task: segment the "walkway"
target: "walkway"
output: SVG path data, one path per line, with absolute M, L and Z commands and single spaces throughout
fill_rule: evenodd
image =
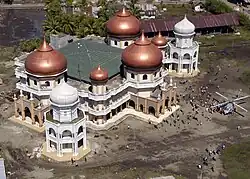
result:
M 0 9 L 43 9 L 45 4 L 43 3 L 30 4 L 32 3 L 28 4 L 11 4 L 13 5 L 5 4 L 0 4 Z

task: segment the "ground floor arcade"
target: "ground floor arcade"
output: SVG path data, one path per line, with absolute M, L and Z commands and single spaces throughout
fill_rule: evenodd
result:
M 127 108 L 131 108 L 137 111 L 142 112 L 149 115 L 152 115 L 158 118 L 162 113 L 163 115 L 166 109 L 170 111 L 172 110 L 171 106 L 176 105 L 177 105 L 177 97 L 176 88 L 172 88 L 162 94 L 162 95 L 161 99 L 156 99 L 151 97 L 147 98 L 134 94 L 133 96 L 131 93 L 131 96 L 129 100 L 125 102 L 121 105 L 116 108 L 111 110 L 111 112 L 104 116 L 95 116 L 90 114 L 86 114 L 89 116 L 89 120 L 96 124 L 103 124 L 107 122 L 107 120 L 108 120 L 117 115 L 125 109 Z

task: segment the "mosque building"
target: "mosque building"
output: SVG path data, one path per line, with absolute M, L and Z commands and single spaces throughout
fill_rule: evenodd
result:
M 193 40 L 195 27 L 186 17 L 174 26 L 175 39 L 169 40 L 162 36 L 160 32 L 151 40 L 145 37 L 144 33 L 140 28 L 140 21 L 130 14 L 131 13 L 124 9 L 119 12 L 107 22 L 108 37 L 107 35 L 108 45 L 104 42 L 96 40 L 90 40 L 82 39 L 71 43 L 57 50 L 53 48 L 44 40 L 39 48 L 33 52 L 21 56 L 15 59 L 15 74 L 18 80 L 16 87 L 20 92 L 14 96 L 15 110 L 15 118 L 37 128 L 45 128 L 47 145 L 47 151 L 56 151 L 59 157 L 64 153 L 70 151 L 73 155 L 77 155 L 78 149 L 86 147 L 86 127 L 102 129 L 106 129 L 105 126 L 117 124 L 125 114 L 132 114 L 137 115 L 148 120 L 159 120 L 164 118 L 176 110 L 178 105 L 177 92 L 177 87 L 168 73 L 174 71 L 178 73 L 191 73 L 197 70 L 199 44 Z
M 185 18 L 176 24 L 175 23 L 174 30 L 175 38 L 168 42 L 166 38 L 162 36 L 160 32 L 152 39 L 152 43 L 156 45 L 162 51 L 163 55 L 163 63 L 166 68 L 166 70 L 172 74 L 176 74 L 180 76 L 188 76 L 197 74 L 199 72 L 198 67 L 198 58 L 199 46 L 198 42 L 194 41 L 193 40 L 195 33 L 195 28 L 194 24 L 189 21 L 185 15 Z M 123 49 L 135 41 L 138 37 L 140 33 L 140 23 L 138 19 L 131 15 L 129 11 L 123 9 L 115 14 L 107 23 L 108 37 L 108 44 L 114 47 Z

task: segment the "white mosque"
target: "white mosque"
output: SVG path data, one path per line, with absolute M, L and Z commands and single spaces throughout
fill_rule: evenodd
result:
M 168 72 L 175 71 L 178 73 L 191 73 L 197 70 L 198 54 L 199 45 L 193 41 L 195 26 L 185 18 L 180 22 L 175 25 L 174 32 L 176 36 L 175 40 L 169 42 L 160 34 L 151 40 L 144 36 L 144 33 L 140 31 L 140 21 L 130 14 L 127 10 L 123 9 L 107 22 L 108 36 L 108 40 L 109 46 L 104 43 L 87 40 L 81 40 L 74 42 L 59 50 L 55 50 L 44 40 L 40 47 L 32 53 L 24 55 L 15 59 L 15 74 L 18 80 L 16 87 L 20 92 L 14 96 L 15 108 L 15 119 L 34 127 L 35 128 L 44 129 L 46 133 L 46 151 L 61 157 L 65 154 L 69 154 L 73 156 L 78 156 L 79 150 L 87 148 L 86 135 L 86 126 L 95 129 L 105 129 L 120 122 L 125 115 L 130 114 L 138 115 L 146 121 L 150 120 L 159 122 L 176 110 L 178 105 L 177 88 L 171 77 L 168 76 Z

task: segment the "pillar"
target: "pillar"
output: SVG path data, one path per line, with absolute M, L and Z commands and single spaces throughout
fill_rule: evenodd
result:
M 17 98 L 15 93 L 13 98 L 14 102 L 14 107 L 15 113 L 15 117 L 18 117 L 19 115 L 17 109 Z
M 196 60 L 195 65 L 195 71 L 199 70 L 198 69 L 198 60 Z M 198 55 L 198 54 L 197 53 L 197 55 Z
M 46 130 L 46 143 L 47 147 L 46 145 L 47 149 L 47 153 L 48 152 L 52 151 L 50 149 L 50 145 L 49 134 L 49 130 Z
M 160 113 L 165 114 L 165 106 L 166 108 L 165 104 L 166 98 L 166 93 L 165 95 L 166 91 L 165 89 L 162 89 L 162 112 Z M 164 86 L 164 88 L 165 88 L 165 87 Z
M 43 118 L 41 109 L 41 105 L 39 102 L 38 107 L 38 115 L 39 123 L 39 127 L 42 127 L 43 125 Z
M 35 124 L 34 111 L 34 102 L 33 95 L 31 92 L 30 97 L 30 103 L 31 109 L 30 107 L 31 116 L 32 124 Z
M 137 93 L 136 100 L 136 109 L 138 112 L 139 108 L 139 98 Z
M 145 97 L 144 99 L 144 104 L 145 102 L 144 107 L 144 113 L 148 114 L 148 101 Z
M 178 69 L 177 73 L 180 73 L 181 71 L 181 61 L 182 57 L 179 56 L 179 58 Z
M 20 98 L 21 106 L 22 120 L 25 120 L 25 116 L 24 105 L 23 99 L 24 99 L 23 91 L 21 89 L 20 92 Z
M 155 116 L 158 117 L 159 117 L 159 112 L 160 104 L 159 106 L 160 103 L 161 102 L 157 100 L 156 107 L 156 112 Z
M 83 145 L 84 149 L 87 148 L 87 144 L 86 135 L 86 122 L 84 119 L 83 133 L 84 131 L 83 140 Z
M 169 91 L 169 96 L 168 107 L 172 107 L 171 106 L 172 101 L 171 103 L 172 100 L 172 89 L 173 91 L 172 86 Z
M 174 92 L 173 97 L 174 99 L 173 102 L 175 106 L 177 104 L 177 100 L 176 97 L 177 99 L 176 95 L 176 91 L 177 87 L 175 82 L 173 89 L 173 94 Z

